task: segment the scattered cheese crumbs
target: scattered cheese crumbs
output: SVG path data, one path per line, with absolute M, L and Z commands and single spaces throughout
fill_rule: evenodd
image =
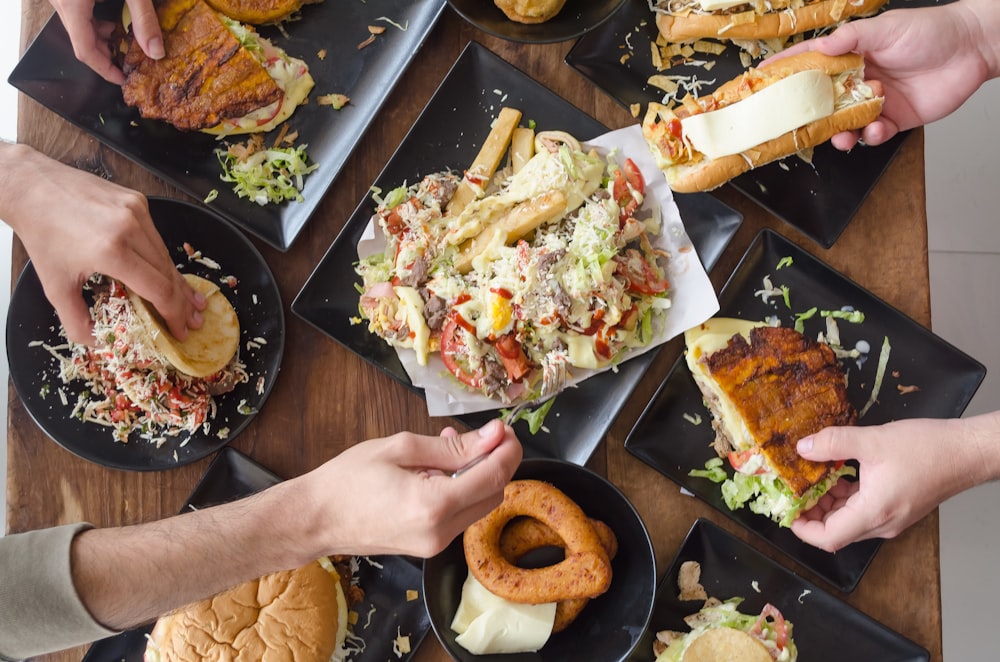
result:
M 327 50 L 326 49 L 322 49 L 317 52 L 317 56 L 320 61 L 325 60 L 327 54 Z
M 214 201 L 217 197 L 219 193 L 218 189 L 213 188 L 209 192 L 204 199 L 204 204 L 208 204 Z
M 44 341 L 36 340 L 35 341 L 31 341 L 28 343 L 28 347 L 36 347 L 44 345 Z
M 388 18 L 389 17 L 382 16 L 374 20 L 385 22 L 403 32 L 407 31 L 408 27 L 408 21 L 401 25 L 401 24 Z
M 372 618 L 376 611 L 376 607 L 373 603 L 370 608 L 366 615 L 366 620 L 365 624 L 362 628 L 366 629 L 370 626 Z
M 264 391 L 265 383 L 265 378 L 262 376 L 257 379 L 255 390 L 258 395 L 262 395 Z
M 193 260 L 211 269 L 215 270 L 219 270 L 221 267 L 219 263 L 207 257 L 199 257 Z
M 805 589 L 798 597 L 798 601 L 801 605 L 802 604 L 805 597 L 811 593 L 811 590 Z
M 253 338 L 254 342 L 259 344 L 260 345 L 266 345 L 267 343 L 266 339 L 262 337 L 258 336 L 257 336 Z
M 692 46 L 693 52 L 704 53 L 708 53 L 718 55 L 725 51 L 726 47 L 723 43 L 719 42 L 704 40 L 697 40 Z
M 418 599 L 419 595 L 419 591 L 412 589 L 406 589 L 406 598 L 407 602 L 413 601 Z
M 317 98 L 317 103 L 321 106 L 331 106 L 335 110 L 339 110 L 349 103 L 350 99 L 347 95 L 335 93 L 331 93 Z
M 397 627 L 397 636 L 393 643 L 393 652 L 398 657 L 402 657 L 402 655 L 410 653 L 411 649 L 409 636 L 402 635 L 398 626 Z
M 751 587 L 755 592 L 759 593 L 761 592 L 759 586 L 758 581 L 754 579 L 751 583 Z
M 685 412 L 682 417 L 687 421 L 693 425 L 700 425 L 702 422 L 702 417 L 698 414 L 691 415 Z

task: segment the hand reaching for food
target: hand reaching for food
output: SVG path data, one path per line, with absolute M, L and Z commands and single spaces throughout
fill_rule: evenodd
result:
M 0 212 L 22 241 L 37 271 L 47 297 L 55 308 L 69 338 L 80 343 L 93 344 L 93 322 L 81 288 L 94 272 L 103 273 L 122 282 L 152 304 L 162 316 L 175 338 L 185 339 L 188 328 L 200 328 L 205 300 L 190 287 L 176 268 L 150 217 L 146 198 L 141 194 L 46 157 L 26 146 L 0 144 L 0 160 L 9 185 L 3 187 Z
M 119 85 L 125 80 L 122 71 L 113 63 L 109 42 L 114 27 L 113 23 L 97 21 L 93 15 L 95 0 L 50 0 L 66 29 L 72 43 L 76 57 L 108 81 Z M 150 58 L 159 59 L 165 55 L 161 29 L 151 0 L 127 0 L 137 43 Z
M 997 57 L 978 46 L 990 42 L 982 34 L 995 34 L 1000 24 L 1000 9 L 991 0 L 974 0 L 929 8 L 891 10 L 873 18 L 847 23 L 828 36 L 801 43 L 762 63 L 764 69 L 790 55 L 811 50 L 830 55 L 839 55 L 851 52 L 864 54 L 867 78 L 881 83 L 885 99 L 880 117 L 860 130 L 842 132 L 833 137 L 832 142 L 838 149 L 849 150 L 861 140 L 867 145 L 879 145 L 894 137 L 897 133 L 941 119 L 955 110 L 978 89 L 982 83 L 998 73 L 992 70 Z M 940 89 L 942 93 L 928 94 L 929 89 Z

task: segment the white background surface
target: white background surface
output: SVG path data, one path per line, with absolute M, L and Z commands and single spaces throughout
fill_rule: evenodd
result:
M 1000 143 L 1000 82 L 993 80 L 956 113 L 926 129 L 927 185 L 933 330 L 987 365 L 990 372 L 968 413 L 981 413 L 1000 408 L 1000 345 L 995 338 L 1000 321 L 997 290 L 1000 276 L 1000 187 L 997 148 Z M 995 569 L 1000 539 L 1000 484 L 991 483 L 954 498 L 941 507 L 941 545 L 945 659 L 967 661 L 996 659 L 994 634 L 997 597 L 1000 593 L 1000 575 Z M 0 132 L 0 138 L 15 139 L 16 91 L 5 82 L 18 55 L 20 17 L 18 0 L 0 0 Z M 10 285 L 10 230 L 0 224 L 0 311 L 6 316 Z M 6 405 L 0 408 L 0 483 L 6 475 Z M 0 354 L 0 404 L 7 402 L 6 350 Z M 0 490 L 0 522 L 5 521 L 5 490 Z

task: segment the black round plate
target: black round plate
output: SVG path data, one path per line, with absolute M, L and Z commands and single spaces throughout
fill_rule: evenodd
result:
M 7 352 L 12 381 L 29 414 L 48 436 L 76 455 L 111 468 L 142 471 L 167 469 L 190 463 L 211 454 L 227 444 L 249 424 L 267 398 L 280 368 L 285 333 L 283 308 L 276 283 L 260 252 L 242 233 L 210 211 L 185 202 L 163 198 L 149 198 L 149 208 L 155 224 L 180 269 L 217 282 L 230 275 L 238 279 L 235 289 L 220 282 L 221 291 L 228 297 L 238 313 L 241 326 L 240 354 L 250 377 L 248 383 L 238 385 L 234 391 L 215 398 L 218 408 L 207 435 L 202 431 L 169 439 L 158 447 L 134 434 L 126 445 L 115 441 L 108 429 L 94 423 L 87 423 L 69 416 L 85 383 L 81 381 L 63 385 L 58 375 L 58 361 L 44 347 L 31 344 L 39 340 L 50 345 L 64 344 L 57 315 L 45 296 L 33 264 L 27 264 L 12 292 L 7 321 Z M 182 246 L 185 241 L 222 266 L 214 270 L 194 260 L 189 262 Z M 259 337 L 267 342 L 256 347 L 246 345 Z M 63 405 L 59 390 L 65 393 L 67 404 Z M 217 434 L 226 427 L 229 434 Z M 264 381 L 258 394 L 260 377 Z
M 535 653 L 495 655 L 472 655 L 455 642 L 456 633 L 449 628 L 461 598 L 461 589 L 468 573 L 461 535 L 444 552 L 424 561 L 423 595 L 432 626 L 441 643 L 453 659 L 463 662 L 539 662 L 575 660 L 595 660 L 614 662 L 626 659 L 644 634 L 652 613 L 657 578 L 654 551 L 647 531 L 638 513 L 620 490 L 603 477 L 583 467 L 562 460 L 537 458 L 524 460 L 515 475 L 515 479 L 536 479 L 552 483 L 576 502 L 587 515 L 607 523 L 615 533 L 619 544 L 618 553 L 612 561 L 613 577 L 610 590 L 590 602 L 567 629 L 552 636 L 542 649 Z
M 495 36 L 513 41 L 527 43 L 552 43 L 575 39 L 598 26 L 612 16 L 624 4 L 626 0 L 568 0 L 560 12 L 553 18 L 543 23 L 533 24 L 524 24 L 511 20 L 490 0 L 448 0 L 452 8 L 466 20 L 480 29 Z

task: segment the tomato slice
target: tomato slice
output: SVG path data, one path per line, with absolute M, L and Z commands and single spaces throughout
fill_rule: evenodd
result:
M 636 249 L 628 249 L 624 255 L 619 258 L 617 272 L 627 280 L 629 289 L 635 292 L 652 295 L 664 292 L 668 289 L 669 285 L 668 281 L 657 273 L 655 269 L 651 266 L 642 253 Z
M 468 348 L 465 337 L 466 331 L 461 327 L 456 319 L 452 316 L 447 321 L 442 331 L 440 353 L 446 368 L 461 382 L 475 389 L 480 389 L 484 382 L 484 374 L 481 369 L 474 371 L 470 370 L 468 364 Z
M 640 201 L 637 197 L 641 198 L 645 193 L 645 182 L 641 172 L 631 159 L 626 159 L 622 167 L 615 170 L 612 194 L 619 206 L 620 212 L 620 222 L 623 222 L 631 216 L 638 207 Z
M 728 458 L 731 465 L 736 471 L 740 471 L 754 456 L 757 452 L 753 449 L 750 449 L 742 451 L 732 451 L 728 454 Z M 757 474 L 764 473 L 766 470 L 762 467 L 755 472 Z
M 787 629 L 785 620 L 781 612 L 776 607 L 768 602 L 763 608 L 759 617 L 751 632 L 758 635 L 762 634 L 762 627 L 768 617 L 773 618 L 773 623 L 770 624 L 774 630 L 776 635 L 775 643 L 779 651 L 783 651 L 787 644 Z
M 531 372 L 531 365 L 520 343 L 518 343 L 513 333 L 508 333 L 496 340 L 494 345 L 507 372 L 508 378 L 511 383 L 520 381 Z

